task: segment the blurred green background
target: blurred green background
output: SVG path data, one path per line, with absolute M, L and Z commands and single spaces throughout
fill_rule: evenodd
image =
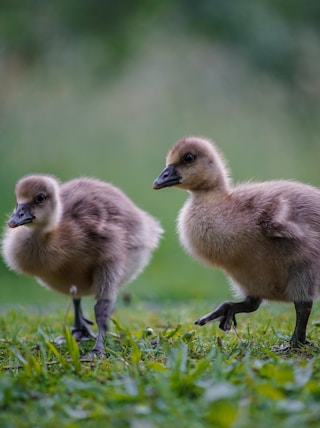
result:
M 180 247 L 175 230 L 176 215 L 188 194 L 176 189 L 152 190 L 152 182 L 164 166 L 166 152 L 176 140 L 188 134 L 199 134 L 214 139 L 225 154 L 236 182 L 251 179 L 292 178 L 320 186 L 320 131 L 320 3 L 315 1 L 275 0 L 248 1 L 202 0 L 156 0 L 118 1 L 50 0 L 32 1 L 0 0 L 0 166 L 1 220 L 4 225 L 15 204 L 14 187 L 18 177 L 33 172 L 54 174 L 62 180 L 84 175 L 98 177 L 122 188 L 138 205 L 151 213 L 161 221 L 166 233 L 148 268 L 128 289 L 139 299 L 208 299 L 208 309 L 213 301 L 230 296 L 227 280 L 223 274 L 200 265 L 185 254 Z M 0 272 L 0 306 L 25 303 L 60 302 L 61 297 L 40 287 L 35 281 L 9 272 L 1 261 Z

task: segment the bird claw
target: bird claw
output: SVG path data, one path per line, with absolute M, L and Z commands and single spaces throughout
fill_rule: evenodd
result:
M 231 329 L 232 328 L 232 324 L 236 329 L 237 325 L 237 322 L 234 314 L 227 314 L 227 315 L 223 317 L 219 325 L 219 328 L 224 331 L 227 331 Z
M 96 336 L 91 330 L 88 326 L 82 326 L 80 327 L 72 327 L 71 332 L 76 341 L 79 342 L 96 338 Z
M 196 325 L 202 326 L 204 325 L 208 322 L 209 322 L 206 318 L 206 316 L 200 318 L 193 323 Z
M 297 352 L 300 350 L 304 350 L 302 349 L 306 346 L 313 346 L 313 344 L 311 341 L 307 340 L 304 342 L 306 343 L 296 342 L 291 339 L 289 344 L 287 345 L 276 345 L 272 347 L 272 351 L 276 353 L 287 354 L 291 352 Z
M 272 352 L 279 354 L 289 354 L 291 351 L 295 349 L 290 344 L 288 345 L 276 345 L 271 347 Z
M 84 326 L 80 328 L 78 327 L 72 327 L 71 329 L 71 333 L 72 335 L 78 343 L 84 341 L 97 338 L 96 337 L 96 335 L 92 332 L 90 328 L 86 326 Z M 67 342 L 65 336 L 58 336 L 54 341 L 55 344 L 59 346 L 63 345 Z
M 214 321 L 220 322 L 218 327 L 224 331 L 230 330 L 233 324 L 236 328 L 237 324 L 233 308 L 233 304 L 229 302 L 225 302 L 212 312 L 207 314 L 195 321 L 195 324 L 202 326 L 209 322 Z
M 84 317 L 83 316 L 83 320 L 86 324 L 93 325 L 94 325 L 94 322 Z

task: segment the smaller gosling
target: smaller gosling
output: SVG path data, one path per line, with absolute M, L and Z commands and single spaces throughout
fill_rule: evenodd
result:
M 212 142 L 199 137 L 189 136 L 176 143 L 169 152 L 166 159 L 166 167 L 152 184 L 154 189 L 175 186 L 189 191 L 190 196 L 181 210 L 178 219 L 178 231 L 182 245 L 190 254 L 210 265 L 221 269 L 227 273 L 235 289 L 245 298 L 239 302 L 225 302 L 213 311 L 198 319 L 195 323 L 201 326 L 211 321 L 219 321 L 221 330 L 230 330 L 232 324 L 236 325 L 236 314 L 257 311 L 263 299 L 295 303 L 296 323 L 288 348 L 297 348 L 306 343 L 306 330 L 314 299 L 319 296 L 320 288 L 320 190 L 312 186 L 296 182 L 284 180 L 242 184 L 235 186 L 231 184 L 225 160 L 219 150 Z
M 34 277 L 42 284 L 53 290 L 68 295 L 73 294 L 74 314 L 73 336 L 79 341 L 89 337 L 95 337 L 89 326 L 91 322 L 84 317 L 81 306 L 81 297 L 92 295 L 97 299 L 94 309 L 98 332 L 92 352 L 96 354 L 104 354 L 104 341 L 109 319 L 114 307 L 119 287 L 133 280 L 148 264 L 153 250 L 157 247 L 163 231 L 158 221 L 135 205 L 121 190 L 108 183 L 88 178 L 79 178 L 60 184 L 56 178 L 48 175 L 29 175 L 19 180 L 15 189 L 17 204 L 9 222 L 3 238 L 2 249 L 3 258 L 10 269 Z

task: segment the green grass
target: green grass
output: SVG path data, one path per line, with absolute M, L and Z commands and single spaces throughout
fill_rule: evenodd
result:
M 7 311 L 1 318 L 0 361 L 0 427 L 21 427 L 174 427 L 178 422 L 180 427 L 268 427 L 272 424 L 278 427 L 318 427 L 320 420 L 319 400 L 320 394 L 320 364 L 316 318 L 320 306 L 315 308 L 309 328 L 309 337 L 315 344 L 299 351 L 283 354 L 272 351 L 272 347 L 285 341 L 293 330 L 294 312 L 292 306 L 275 304 L 265 306 L 254 314 L 238 316 L 239 330 L 226 333 L 221 332 L 215 323 L 201 328 L 194 326 L 193 321 L 212 307 L 206 301 L 153 304 L 135 300 L 128 306 L 120 300 L 107 337 L 107 357 L 103 359 L 88 359 L 85 355 L 92 346 L 91 342 L 82 343 L 79 348 L 71 336 L 67 327 L 71 322 L 71 315 L 60 308 L 56 313 L 22 307 Z M 67 344 L 58 348 L 53 340 L 64 332 Z

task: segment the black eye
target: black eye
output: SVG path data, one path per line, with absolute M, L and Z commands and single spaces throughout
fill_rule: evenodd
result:
M 36 204 L 40 204 L 44 202 L 47 198 L 47 196 L 45 194 L 41 193 L 39 194 L 35 197 L 34 201 Z
M 191 153 L 186 153 L 183 158 L 184 163 L 189 164 L 191 164 L 196 159 L 196 155 L 195 155 Z

